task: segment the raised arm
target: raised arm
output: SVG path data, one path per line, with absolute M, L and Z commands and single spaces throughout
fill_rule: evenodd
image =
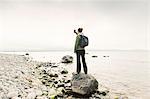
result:
M 74 29 L 74 34 L 75 32 L 77 36 L 77 34 L 76 29 L 75 31 Z

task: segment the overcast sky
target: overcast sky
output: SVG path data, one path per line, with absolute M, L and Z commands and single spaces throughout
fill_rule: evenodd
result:
M 78 29 L 79 27 L 83 28 L 84 35 L 88 36 L 90 41 L 89 45 L 86 49 L 96 49 L 105 50 L 117 49 L 124 50 L 133 49 L 131 50 L 138 49 L 142 49 L 147 50 L 150 46 L 148 48 L 148 42 L 150 42 L 150 38 L 148 34 L 150 33 L 150 3 L 148 6 L 148 1 L 144 0 L 0 0 L 0 51 L 23 51 L 30 50 L 34 51 L 43 50 L 63 50 L 68 49 L 73 50 L 76 35 L 73 32 L 74 29 Z

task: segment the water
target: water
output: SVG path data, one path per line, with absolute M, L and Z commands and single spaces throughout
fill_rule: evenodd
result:
M 130 99 L 150 99 L 150 56 L 149 58 L 150 52 L 146 51 L 89 51 L 88 54 L 85 55 L 88 68 L 88 72 L 98 79 L 99 83 L 108 88 L 114 94 L 124 94 L 128 96 L 129 98 Z M 65 55 L 72 55 L 74 58 L 74 62 L 65 66 L 71 73 L 76 71 L 76 55 L 72 52 L 67 51 L 63 51 L 57 52 L 59 51 L 54 51 L 52 52 L 29 52 L 30 56 L 32 56 L 34 60 L 43 61 L 60 62 L 61 58 Z M 25 52 L 8 52 L 10 53 L 21 54 L 25 54 Z M 95 55 L 99 56 L 97 58 L 93 58 L 90 56 Z M 103 57 L 105 56 L 110 56 L 108 57 Z M 82 71 L 83 73 L 83 69 L 82 67 Z

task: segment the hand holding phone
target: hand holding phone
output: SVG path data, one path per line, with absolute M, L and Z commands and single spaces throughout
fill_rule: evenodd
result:
M 76 30 L 74 30 L 74 34 L 75 32 L 77 34 Z

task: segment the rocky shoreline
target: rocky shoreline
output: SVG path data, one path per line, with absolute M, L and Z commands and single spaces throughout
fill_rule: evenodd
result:
M 85 95 L 77 94 L 73 92 L 71 87 L 72 75 L 70 75 L 65 67 L 61 66 L 62 65 L 58 63 L 46 62 L 38 62 L 30 60 L 30 58 L 26 55 L 20 55 L 4 54 L 0 54 L 0 98 L 3 99 L 82 99 L 112 99 L 109 94 L 109 91 L 107 90 L 100 91 L 99 89 L 95 91 L 89 95 Z

